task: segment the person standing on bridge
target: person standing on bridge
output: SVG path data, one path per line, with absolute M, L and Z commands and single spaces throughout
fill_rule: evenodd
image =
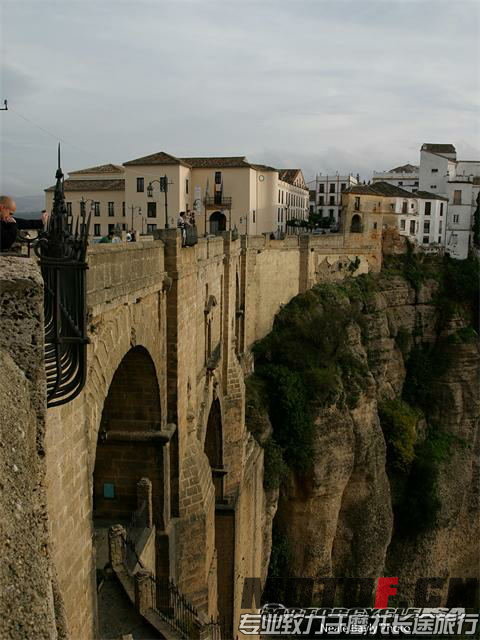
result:
M 42 230 L 47 223 L 48 219 L 48 213 L 44 210 L 42 213 L 40 220 L 31 220 L 13 217 L 16 211 L 16 204 L 12 197 L 2 195 L 0 198 L 0 252 L 8 251 L 14 243 L 17 237 L 17 232 L 19 229 L 38 230 Z

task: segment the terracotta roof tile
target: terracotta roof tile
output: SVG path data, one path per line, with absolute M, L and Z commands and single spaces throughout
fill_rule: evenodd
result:
M 250 168 L 253 166 L 247 161 L 245 156 L 239 156 L 237 157 L 196 157 L 182 158 L 183 161 L 193 168 L 240 168 L 245 167 Z
M 76 175 L 92 173 L 96 174 L 100 173 L 104 174 L 113 173 L 122 173 L 125 171 L 121 165 L 117 165 L 110 163 L 109 164 L 101 165 L 79 170 L 69 172 L 69 175 Z
M 152 154 L 128 161 L 122 164 L 125 166 L 129 166 L 168 165 L 176 165 L 180 164 L 185 166 L 189 166 L 184 160 L 176 157 L 170 154 L 163 152 L 158 152 L 153 154 Z
M 79 179 L 71 180 L 68 179 L 64 181 L 64 188 L 65 192 L 80 191 L 88 192 L 89 191 L 121 191 L 125 189 L 125 179 L 86 180 L 77 180 Z M 55 191 L 55 185 L 44 190 L 47 192 Z

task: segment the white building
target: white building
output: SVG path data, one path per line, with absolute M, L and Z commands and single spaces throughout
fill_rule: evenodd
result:
M 358 179 L 351 175 L 326 175 L 318 174 L 315 180 L 315 201 L 310 196 L 310 211 L 331 219 L 335 223 L 339 222 L 341 215 L 341 205 L 342 193 L 349 188 L 358 184 Z
M 374 171 L 372 181 L 373 183 L 384 182 L 400 187 L 405 190 L 413 192 L 417 191 L 419 187 L 419 167 L 411 164 L 404 164 L 406 165 L 399 166 L 384 172 L 378 172 Z
M 473 218 L 473 213 L 476 207 L 476 201 L 480 188 L 480 161 L 463 161 L 457 160 L 455 147 L 450 144 L 436 144 L 424 143 L 421 148 L 419 183 L 420 190 L 424 190 L 448 198 L 448 209 L 445 222 L 445 244 L 446 250 L 453 258 L 464 259 L 468 256 Z

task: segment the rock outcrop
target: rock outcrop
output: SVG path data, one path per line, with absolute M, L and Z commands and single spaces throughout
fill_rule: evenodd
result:
M 462 314 L 454 312 L 446 323 L 440 324 L 441 306 L 438 302 L 439 279 L 425 280 L 415 288 L 401 274 L 370 278 L 360 304 L 361 314 L 354 312 L 345 336 L 351 354 L 365 366 L 362 388 L 353 404 L 341 400 L 349 392 L 347 379 L 343 376 L 336 399 L 314 409 L 312 470 L 304 474 L 291 471 L 283 480 L 274 524 L 288 540 L 288 565 L 290 575 L 300 577 L 376 577 L 384 575 L 400 576 L 399 601 L 413 603 L 414 585 L 419 577 L 478 577 L 479 503 L 479 475 L 478 471 L 480 402 L 478 397 L 479 361 L 478 337 Z M 399 514 L 395 514 L 399 482 L 406 482 L 410 467 L 399 475 L 389 463 L 388 442 L 381 425 L 379 406 L 383 401 L 402 398 L 412 350 L 437 345 L 441 341 L 442 357 L 448 358 L 448 366 L 431 372 L 431 384 L 435 402 L 418 414 L 414 442 L 417 449 L 437 429 L 447 444 L 435 464 L 437 510 L 432 524 L 406 534 L 399 526 Z M 342 305 L 358 311 L 358 298 L 348 286 L 337 285 Z M 404 488 L 403 502 L 408 505 L 409 497 Z M 465 331 L 468 339 L 455 339 Z M 447 602 L 446 581 L 442 601 Z M 269 509 L 274 509 L 270 492 Z

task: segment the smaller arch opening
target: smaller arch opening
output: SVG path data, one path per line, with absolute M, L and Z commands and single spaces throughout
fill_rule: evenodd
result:
M 215 211 L 217 212 L 212 213 L 209 219 L 210 227 L 210 234 L 216 234 L 226 230 L 227 220 L 225 215 L 219 211 Z
M 352 233 L 361 233 L 363 232 L 363 228 L 362 219 L 360 215 L 355 213 L 352 217 L 350 229 L 351 234 Z

